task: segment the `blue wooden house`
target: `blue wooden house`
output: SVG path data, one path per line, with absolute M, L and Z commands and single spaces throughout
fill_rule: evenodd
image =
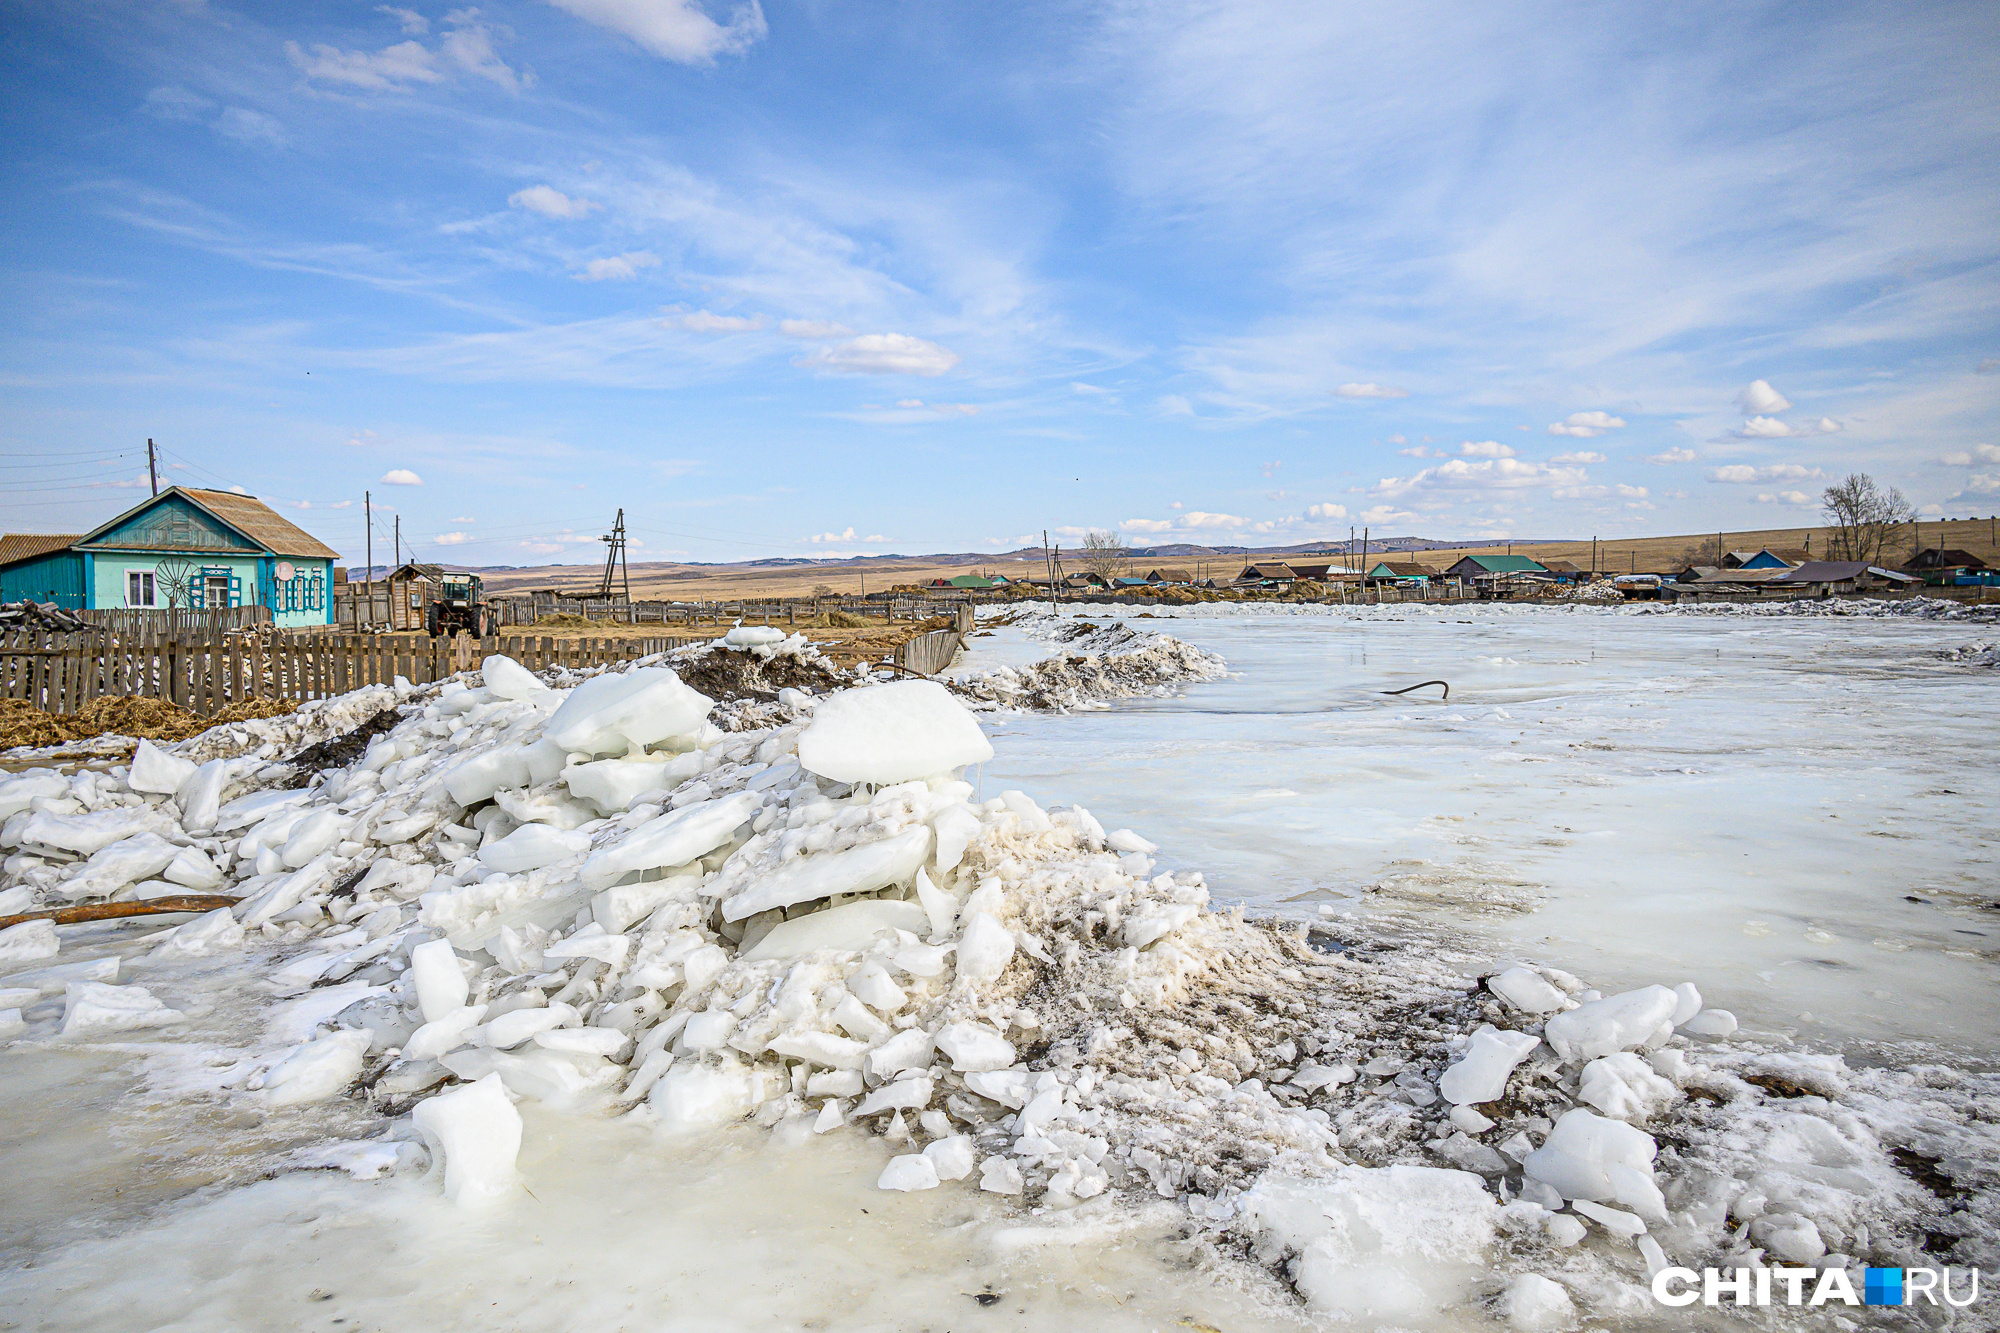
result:
M 245 495 L 175 486 L 85 534 L 10 534 L 0 538 L 0 601 L 38 600 L 71 609 L 150 608 L 172 605 L 202 609 L 262 605 L 270 608 L 274 623 L 287 627 L 330 624 L 332 565 L 339 555 L 253 497 Z

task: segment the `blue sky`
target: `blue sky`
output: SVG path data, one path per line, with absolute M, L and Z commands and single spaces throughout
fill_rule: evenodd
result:
M 2000 8 L 1965 5 L 873 4 L 505 0 L 468 7 L 163 1 L 6 7 L 6 328 L 0 334 L 0 527 L 84 529 L 141 498 L 147 436 L 164 448 L 172 481 L 248 489 L 358 559 L 365 489 L 419 555 L 488 565 L 595 559 L 612 510 L 626 508 L 637 559 L 1010 549 L 1048 530 L 1120 529 L 1130 540 L 1276 544 L 1338 535 L 1589 536 L 1807 523 L 1827 478 L 1866 469 L 1936 514 L 1994 513 L 2000 493 Z

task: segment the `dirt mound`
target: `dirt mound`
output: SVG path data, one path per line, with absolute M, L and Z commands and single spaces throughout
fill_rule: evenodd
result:
M 0 748 L 55 745 L 110 734 L 164 741 L 187 739 L 223 723 L 281 716 L 293 712 L 296 705 L 288 701 L 253 700 L 228 707 L 206 719 L 168 702 L 149 697 L 129 696 L 99 698 L 73 714 L 51 714 L 23 700 L 0 700 Z
M 747 651 L 716 648 L 669 663 L 686 685 L 717 701 L 748 699 L 773 702 L 783 688 L 797 688 L 820 693 L 854 683 L 823 658 L 783 654 L 764 660 Z

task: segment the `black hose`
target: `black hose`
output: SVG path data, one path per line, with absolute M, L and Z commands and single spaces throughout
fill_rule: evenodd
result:
M 1402 689 L 1389 691 L 1382 691 L 1383 694 L 1400 696 L 1420 688 L 1433 685 L 1442 687 L 1443 691 L 1441 701 L 1449 702 L 1449 683 L 1441 680 L 1432 680 L 1419 683 Z

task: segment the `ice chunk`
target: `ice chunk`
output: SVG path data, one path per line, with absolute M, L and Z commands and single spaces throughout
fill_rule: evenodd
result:
M 5 820 L 27 809 L 33 800 L 40 798 L 60 798 L 69 791 L 69 780 L 57 773 L 31 773 L 0 782 L 0 820 Z
M 1592 1001 L 1568 1012 L 1552 1016 L 1544 1026 L 1544 1036 L 1564 1062 L 1590 1060 L 1641 1045 L 1650 1039 L 1661 1026 L 1670 1022 L 1682 998 L 1667 987 L 1654 985 Z
M 983 1191 L 1009 1195 L 1021 1195 L 1025 1187 L 1024 1178 L 1018 1166 L 1009 1158 L 996 1154 L 985 1159 L 982 1165 L 980 1187 Z
M 92 855 L 83 870 L 55 888 L 57 892 L 69 899 L 110 896 L 129 885 L 158 874 L 172 862 L 180 849 L 154 833 L 143 832 L 110 844 Z
M 774 907 L 786 907 L 839 894 L 860 894 L 909 881 L 928 856 L 932 834 L 928 826 L 916 826 L 891 837 L 838 852 L 803 857 L 733 893 L 723 901 L 723 920 L 737 921 Z
M 1575 1326 L 1579 1318 L 1568 1290 L 1559 1283 L 1538 1274 L 1520 1274 L 1510 1283 L 1496 1304 L 1496 1311 L 1518 1333 L 1559 1333 Z
M 753 948 L 738 955 L 743 961 L 788 960 L 817 949 L 861 951 L 885 931 L 907 930 L 921 933 L 930 921 L 919 904 L 900 900 L 864 899 L 797 917 L 774 925 Z
M 272 1106 L 288 1106 L 319 1102 L 334 1097 L 355 1081 L 360 1075 L 372 1035 L 364 1029 L 342 1030 L 309 1041 L 295 1048 L 264 1076 L 263 1096 Z
M 955 1134 L 934 1141 L 925 1148 L 924 1155 L 931 1160 L 940 1180 L 960 1180 L 971 1174 L 977 1160 L 972 1138 L 965 1134 Z
M 1472 1035 L 1464 1057 L 1444 1071 L 1437 1089 L 1447 1101 L 1458 1106 L 1493 1101 L 1504 1095 L 1511 1071 L 1540 1044 L 1540 1039 L 1530 1034 L 1496 1029 L 1490 1026 L 1483 1026 Z
M 770 1049 L 780 1055 L 808 1061 L 829 1069 L 860 1071 L 869 1050 L 864 1043 L 821 1031 L 781 1035 L 770 1042 Z
M 21 923 L 0 931 L 0 964 L 10 965 L 55 956 L 61 951 L 58 933 L 52 920 L 40 919 Z
M 820 701 L 798 743 L 798 760 L 805 769 L 837 782 L 863 782 L 886 785 L 945 774 L 990 759 L 994 751 L 973 717 L 941 684 L 926 680 L 907 680 L 838 692 Z
M 976 1094 L 1016 1110 L 1024 1108 L 1032 1095 L 1036 1075 L 1024 1070 L 1007 1069 L 995 1071 L 970 1073 L 964 1076 L 966 1087 Z
M 419 1006 L 426 1023 L 435 1022 L 457 1011 L 464 1005 L 470 990 L 463 966 L 448 940 L 431 940 L 410 950 L 410 974 L 414 980 Z
M 229 833 L 256 825 L 278 811 L 306 803 L 314 796 L 310 790 L 288 789 L 258 792 L 237 798 L 220 807 L 214 827 L 216 833 Z
M 1515 1009 L 1530 1014 L 1550 1013 L 1563 1009 L 1567 1002 L 1567 997 L 1538 973 L 1526 967 L 1512 967 L 1487 980 L 1486 985 L 1489 990 Z
M 144 987 L 133 985 L 122 986 L 92 981 L 71 981 L 65 988 L 65 1009 L 60 1031 L 62 1036 L 69 1037 L 95 1032 L 142 1029 L 168 1025 L 179 1021 L 185 1016 L 182 1012 L 168 1007 Z
M 213 890 L 222 884 L 224 877 L 219 867 L 198 847 L 179 848 L 161 873 L 164 879 L 182 887 L 203 891 Z
M 892 1014 L 901 1010 L 907 1002 L 907 995 L 890 977 L 881 965 L 872 961 L 863 965 L 846 979 L 848 991 L 882 1014 Z
M 684 1025 L 681 1040 L 687 1050 L 701 1052 L 720 1050 L 725 1046 L 737 1023 L 736 1017 L 727 1010 L 711 1010 L 693 1015 Z
M 1579 1108 L 1563 1114 L 1542 1147 L 1529 1155 L 1522 1164 L 1527 1175 L 1552 1187 L 1567 1200 L 1614 1201 L 1635 1205 L 1645 1201 L 1645 1192 L 1636 1188 L 1634 1177 L 1650 1186 L 1657 1145 L 1651 1136 L 1632 1126 Z M 1613 1180 L 1612 1167 L 1622 1168 L 1621 1180 Z
M 422 1025 L 409 1038 L 403 1048 L 404 1058 L 416 1060 L 436 1059 L 471 1041 L 473 1032 L 483 1019 L 487 1006 L 482 1004 L 462 1006 Z
M 1795 1213 L 1774 1212 L 1764 1214 L 1752 1220 L 1749 1225 L 1750 1238 L 1756 1244 L 1765 1248 L 1775 1256 L 1796 1265 L 1812 1265 L 1828 1252 L 1815 1222 Z
M 762 646 L 782 642 L 786 636 L 784 631 L 768 626 L 755 626 L 735 625 L 723 636 L 722 642 L 732 647 L 743 647 Z
M 590 801 L 599 809 L 608 813 L 627 810 L 644 796 L 665 791 L 700 772 L 700 754 L 692 751 L 683 755 L 601 760 L 573 765 L 562 771 L 563 782 L 574 796 Z
M 1713 1037 L 1726 1037 L 1734 1034 L 1738 1028 L 1738 1022 L 1734 1014 L 1727 1010 L 1704 1008 L 1685 1023 L 1677 1026 L 1684 1032 L 1695 1035 Z
M 1630 1121 L 1642 1121 L 1678 1100 L 1680 1094 L 1675 1084 L 1659 1075 L 1645 1060 L 1632 1052 L 1620 1052 L 1591 1061 L 1581 1073 L 1579 1099 L 1609 1117 Z
M 1382 1168 L 1342 1167 L 1331 1179 L 1307 1181 L 1270 1172 L 1239 1199 L 1239 1207 L 1275 1249 L 1297 1253 L 1293 1280 L 1314 1311 L 1373 1324 L 1404 1324 L 1461 1301 L 1470 1283 L 1486 1275 L 1485 1252 L 1493 1237 L 1497 1204 L 1477 1175 L 1459 1171 L 1401 1165 Z
M 481 670 L 485 688 L 496 698 L 514 701 L 537 700 L 551 693 L 550 687 L 513 659 L 499 655 L 487 656 L 482 662 Z
M 605 1057 L 612 1057 L 623 1048 L 629 1039 L 617 1029 L 597 1027 L 551 1029 L 536 1034 L 532 1041 L 543 1049 L 564 1053 Z
M 1012 959 L 1016 946 L 1012 934 L 989 913 L 974 912 L 966 925 L 959 941 L 957 956 L 957 969 L 960 980 L 978 983 L 991 981 L 999 977 Z
M 597 850 L 584 864 L 578 876 L 586 887 L 595 890 L 607 887 L 630 872 L 683 866 L 729 841 L 741 825 L 753 817 L 761 806 L 761 796 L 746 792 L 691 804 L 645 824 L 619 842 Z
M 1149 856 L 1158 850 L 1158 846 L 1128 829 L 1119 829 L 1106 836 L 1106 844 L 1110 849 L 1122 853 Z
M 956 899 L 936 887 L 921 867 L 916 873 L 914 883 L 918 902 L 926 915 L 932 937 L 938 940 L 948 936 L 956 922 L 959 905 Z
M 544 726 L 544 734 L 574 753 L 607 755 L 631 753 L 671 738 L 698 734 L 713 702 L 685 685 L 671 669 L 654 667 L 596 676 L 576 686 Z
M 936 867 L 940 876 L 947 875 L 960 864 L 970 843 L 978 837 L 982 826 L 978 817 L 965 803 L 961 802 L 946 807 L 933 818 L 932 823 L 937 839 Z
M 30 815 L 20 830 L 20 842 L 68 851 L 83 856 L 90 856 L 113 843 L 140 833 L 169 831 L 171 821 L 149 807 L 111 809 L 88 813 L 64 815 L 44 811 Z
M 517 744 L 505 744 L 474 753 L 447 771 L 442 780 L 446 790 L 455 801 L 468 808 L 490 799 L 499 790 L 528 786 L 531 780 L 528 747 Z
M 746 1116 L 761 1102 L 759 1078 L 753 1070 L 733 1058 L 726 1057 L 718 1065 L 690 1062 L 678 1063 L 655 1083 L 648 1098 L 664 1130 L 686 1132 L 714 1127 Z
M 1678 1001 L 1676 1008 L 1669 1020 L 1677 1027 L 1691 1019 L 1701 1010 L 1703 1001 L 1700 993 L 1693 983 L 1682 983 L 1674 988 Z
M 923 1068 L 929 1064 L 932 1056 L 933 1042 L 931 1035 L 921 1028 L 911 1028 L 899 1032 L 868 1053 L 865 1063 L 866 1072 L 873 1078 L 887 1078 L 906 1070 Z
M 1480 1134 L 1493 1127 L 1495 1122 L 1479 1112 L 1468 1104 L 1459 1104 L 1453 1106 L 1448 1118 L 1455 1127 L 1469 1134 Z
M 517 1184 L 516 1166 L 523 1126 L 498 1074 L 488 1074 L 475 1082 L 439 1094 L 420 1103 L 413 1112 L 413 1121 L 426 1140 L 434 1162 L 443 1159 L 444 1195 L 458 1206 L 475 1207 L 495 1203 L 510 1194 Z
M 1632 1213 L 1584 1200 L 1574 1200 L 1572 1204 L 1572 1211 L 1598 1222 L 1611 1234 L 1628 1239 L 1644 1234 L 1647 1226 L 1642 1219 Z
M 961 1073 L 992 1071 L 1006 1069 L 1014 1063 L 1016 1056 L 1015 1046 L 991 1027 L 969 1022 L 958 1022 L 945 1025 L 937 1033 L 936 1046 L 952 1060 L 954 1069 Z
M 622 933 L 652 914 L 657 908 L 687 891 L 700 880 L 697 875 L 677 875 L 664 879 L 616 886 L 598 893 L 592 900 L 593 917 L 607 932 Z
M 238 947 L 244 942 L 245 932 L 229 907 L 216 909 L 179 926 L 149 956 L 163 960 L 208 956 L 223 949 Z
M 914 1191 L 931 1189 L 939 1187 L 940 1179 L 935 1162 L 925 1154 L 907 1154 L 891 1158 L 878 1178 L 877 1185 L 881 1190 Z
M 289 868 L 298 869 L 345 838 L 354 821 L 334 808 L 316 810 L 295 825 L 281 852 L 282 861 Z
M 589 852 L 592 838 L 586 833 L 563 831 L 545 824 L 525 824 L 503 837 L 481 848 L 477 854 L 479 861 L 497 871 L 514 874 L 542 868 Z
M 925 1077 L 909 1077 L 882 1085 L 869 1094 L 855 1109 L 854 1115 L 858 1117 L 875 1115 L 885 1111 L 904 1110 L 920 1110 L 929 1105 L 934 1089 L 933 1081 Z
M 230 778 L 230 760 L 218 758 L 202 764 L 178 789 L 176 797 L 182 812 L 182 825 L 192 833 L 205 833 L 214 827 L 219 817 L 221 795 Z
M 499 1049 L 508 1049 L 528 1041 L 537 1035 L 578 1019 L 577 1011 L 566 1003 L 542 1007 L 530 1007 L 513 1010 L 490 1019 L 481 1030 L 479 1035 L 487 1045 Z
M 175 794 L 185 782 L 195 774 L 197 766 L 185 759 L 162 751 L 149 740 L 141 739 L 133 755 L 126 783 L 133 792 L 168 795 Z

